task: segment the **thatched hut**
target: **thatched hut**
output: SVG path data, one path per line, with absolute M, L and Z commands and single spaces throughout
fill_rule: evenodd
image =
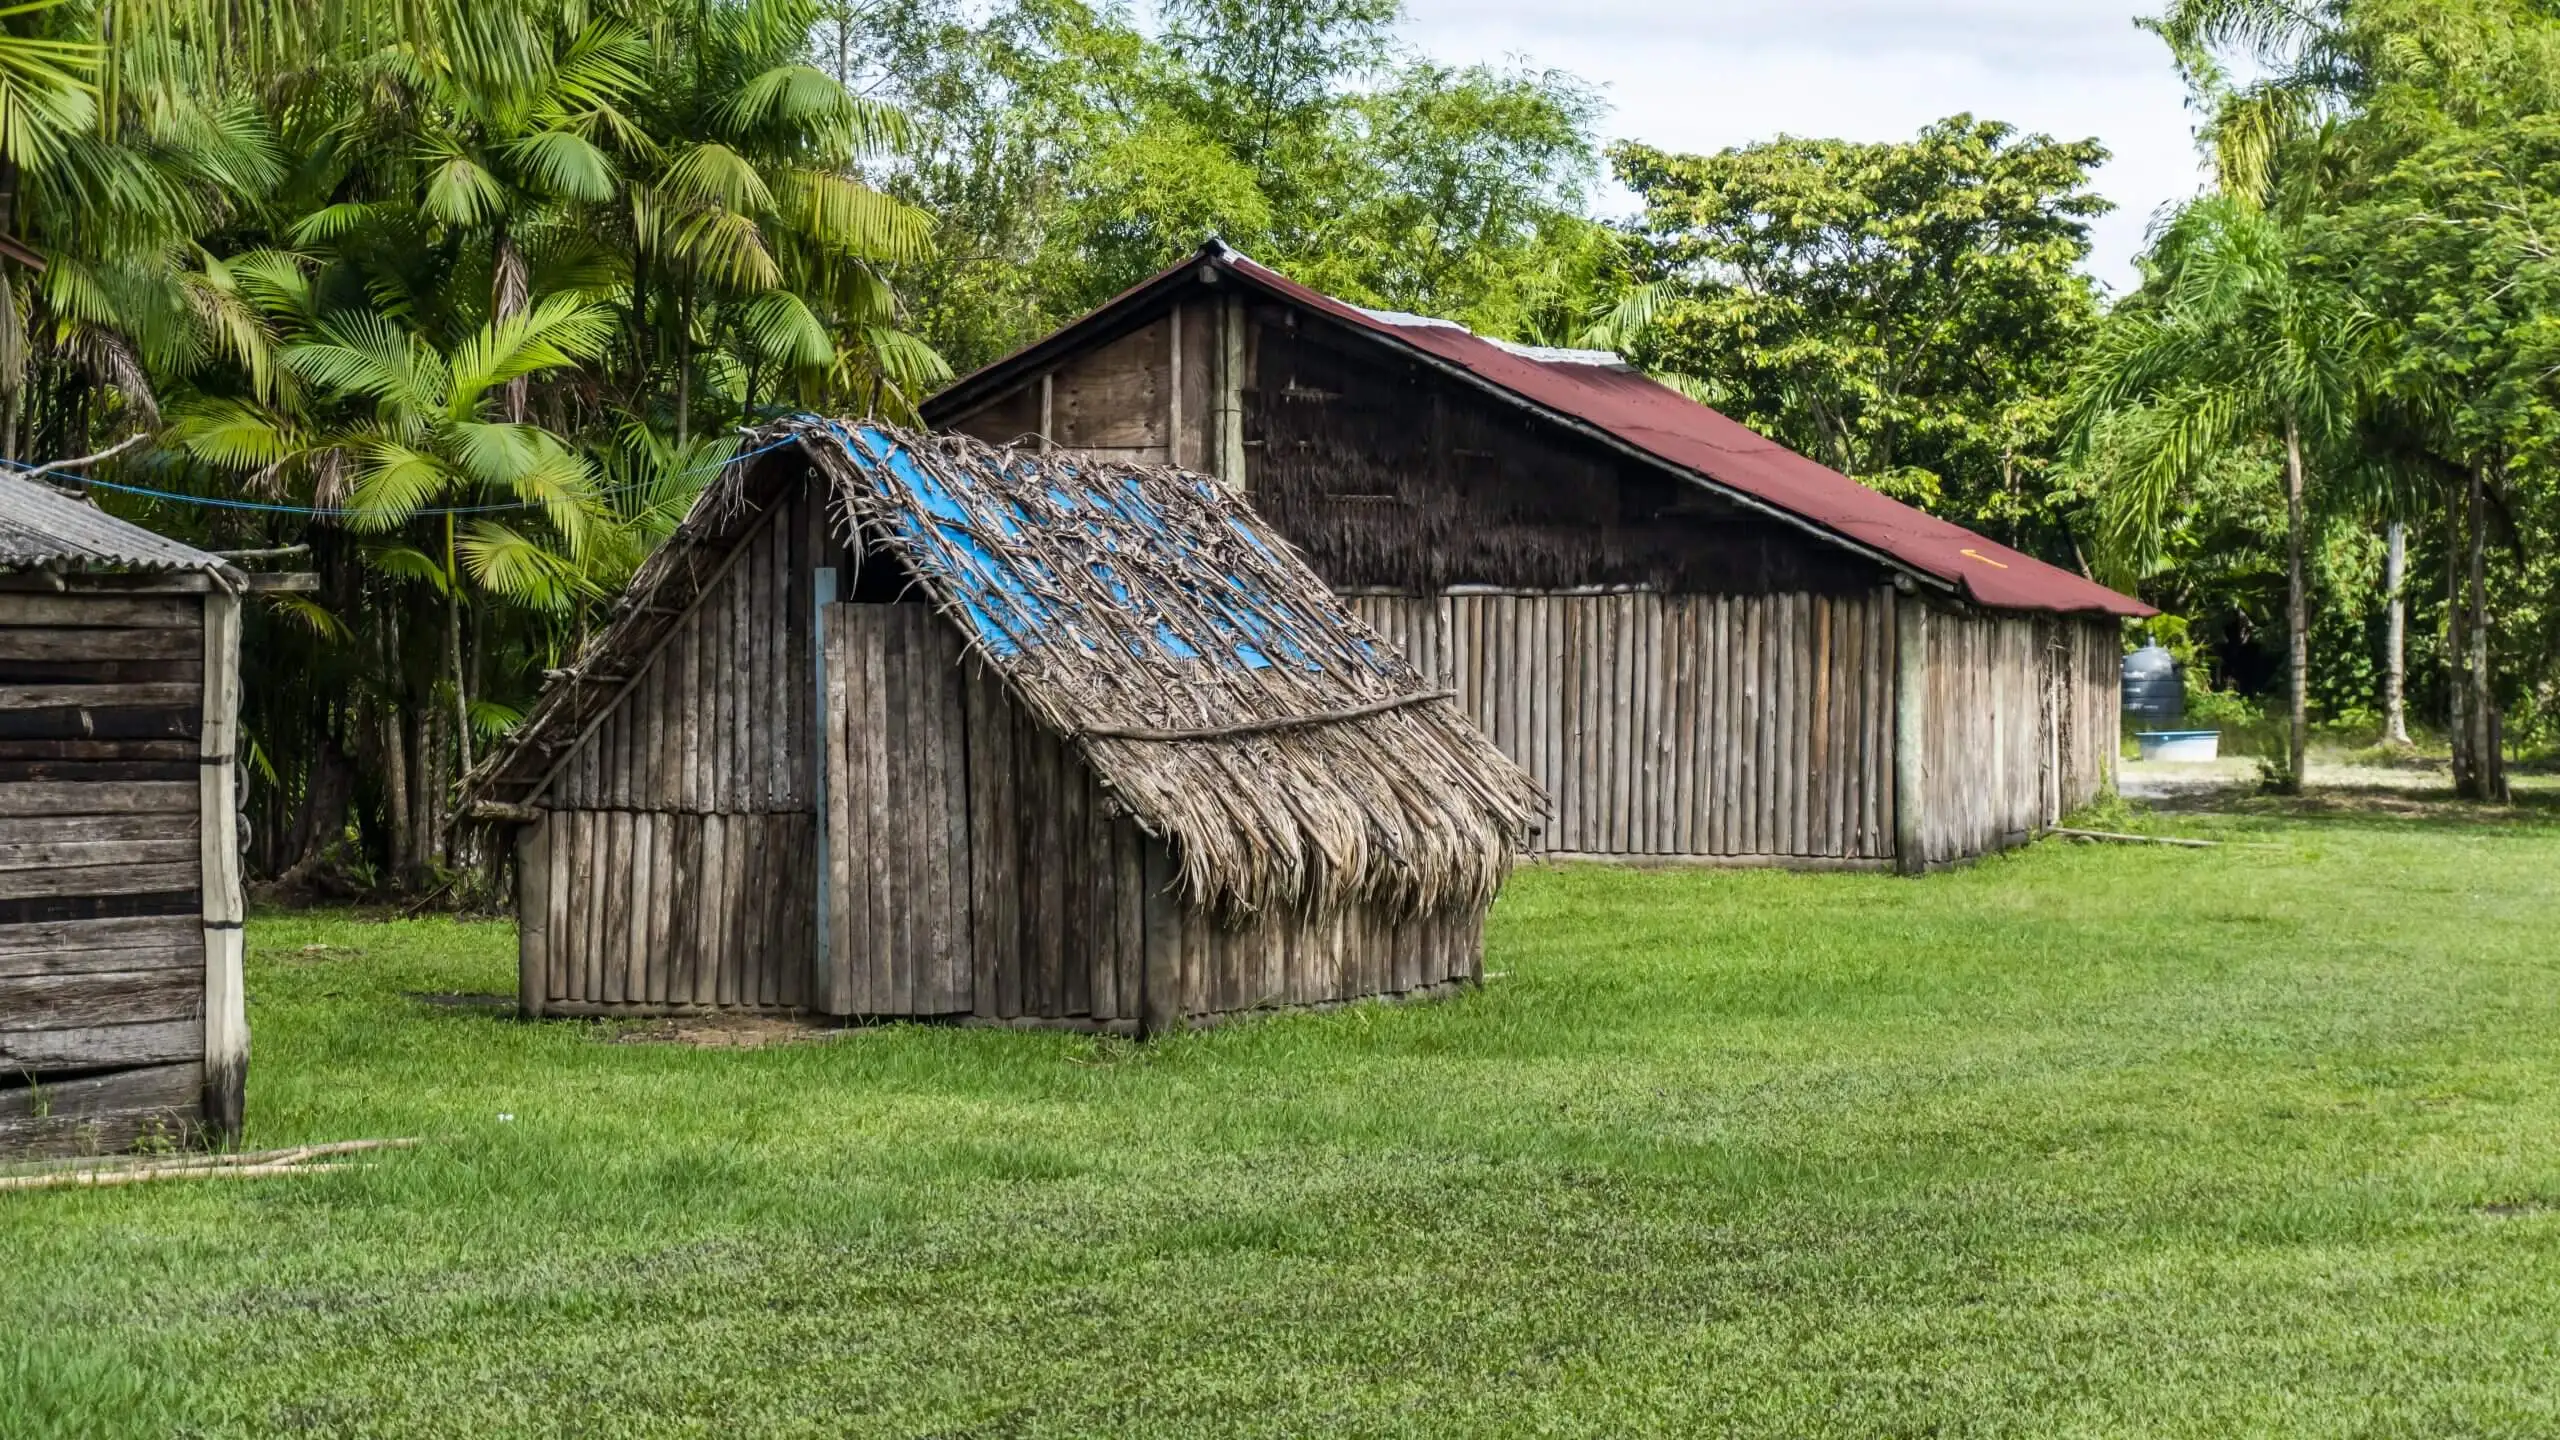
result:
M 1104 464 L 856 425 L 801 420 L 762 435 L 637 576 L 615 617 L 474 781 L 474 813 L 516 823 L 522 1005 L 526 1013 L 639 1015 L 733 1008 L 1071 1025 L 1137 1031 L 1264 1007 L 1430 991 L 1478 976 L 1482 917 L 1540 807 L 1536 788 L 1216 482 L 1168 467 Z
M 0 475 L 0 1154 L 103 1153 L 148 1137 L 183 1142 L 235 1134 L 241 1121 L 248 1044 L 242 976 L 242 893 L 235 783 L 240 597 L 250 580 L 225 561 L 130 524 L 32 480 Z
M 2118 743 L 2115 694 L 2120 618 L 2151 613 L 2139 602 L 1891 499 L 1760 436 L 1600 352 L 1507 345 L 1438 319 L 1361 309 L 1311 290 L 1216 243 L 1034 345 L 955 383 L 924 406 L 930 423 L 1001 443 L 1045 443 L 1123 462 L 1196 466 L 1223 477 L 1365 618 L 1386 634 L 1555 800 L 1535 848 L 1550 855 L 1679 857 L 1717 863 L 1922 869 L 2020 841 L 2106 787 Z

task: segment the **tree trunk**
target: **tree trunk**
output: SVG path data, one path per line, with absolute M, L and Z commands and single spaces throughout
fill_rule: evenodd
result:
M 2468 773 L 2469 784 L 2459 790 L 2463 797 L 2500 804 L 2507 799 L 2499 721 L 2493 693 L 2488 644 L 2489 627 L 2485 591 L 2485 478 L 2482 467 L 2474 467 L 2470 474 L 2467 498 L 2466 588 L 2463 686 L 2465 731 L 2472 760 Z
M 395 887 L 409 886 L 417 868 L 415 840 L 411 827 L 411 804 L 407 729 L 397 708 L 387 707 L 378 718 L 383 760 L 382 785 L 385 801 L 389 851 L 389 874 Z
M 410 762 L 407 773 L 410 786 L 409 821 L 411 828 L 411 863 L 413 874 L 422 878 L 434 854 L 434 791 L 437 763 L 432 704 L 424 703 L 404 709 L 402 719 Z
M 680 302 L 675 352 L 676 360 L 675 429 L 676 453 L 681 456 L 688 446 L 690 429 L 691 331 L 694 308 L 692 289 L 688 281 Z
M 2450 741 L 2452 770 L 2456 795 L 2469 795 L 2474 789 L 2475 757 L 2468 719 L 2468 688 L 2464 672 L 2467 628 L 2463 595 L 2468 533 L 2461 493 L 2448 490 L 2446 505 L 2446 547 L 2445 632 L 2442 663 L 2447 699 L 2447 731 Z
M 2297 424 L 2288 416 L 2285 428 L 2287 507 L 2287 563 L 2288 585 L 2287 612 L 2289 695 L 2287 771 L 2283 786 L 2285 793 L 2299 793 L 2303 786 L 2307 761 L 2307 695 L 2308 671 L 2307 606 L 2304 566 L 2305 534 L 2305 481 L 2301 442 Z
M 2405 712 L 2406 524 L 2395 519 L 2387 524 L 2385 588 L 2386 592 L 2386 646 L 2383 697 L 2385 744 L 2402 747 L 2410 745 Z
M 502 217 L 497 224 L 493 240 L 491 313 L 493 322 L 504 322 L 522 312 L 528 303 L 528 282 L 525 264 Z M 530 377 L 518 376 L 502 386 L 502 411 L 507 422 L 521 424 L 526 420 Z
M 354 768 L 333 736 L 323 734 L 306 780 L 304 797 L 292 829 L 291 848 L 295 856 L 278 876 L 279 887 L 290 892 L 306 888 L 328 858 L 335 842 L 344 832 L 347 807 L 352 798 L 355 778 Z
M 470 715 L 470 699 L 464 662 L 464 646 L 458 570 L 455 555 L 454 519 L 450 514 L 444 517 L 447 554 L 448 648 L 456 718 L 457 775 L 467 774 L 472 766 Z

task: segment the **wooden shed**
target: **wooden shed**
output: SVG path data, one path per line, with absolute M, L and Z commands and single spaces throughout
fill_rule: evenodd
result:
M 924 407 L 931 423 L 997 442 L 1039 442 L 1128 463 L 1198 466 L 1224 478 L 1350 602 L 1553 796 L 1555 814 L 1534 845 L 1549 856 L 1676 857 L 1721 863 L 1922 869 L 2016 843 L 2107 788 L 2119 740 L 2116 695 L 2120 618 L 2152 613 L 2138 602 L 1870 490 L 1640 375 L 1608 353 L 1506 345 L 1441 320 L 1360 309 L 1312 291 L 1216 243 L 1056 334 L 951 386 Z
M 241 595 L 248 579 L 224 561 L 115 518 L 35 481 L 0 475 L 0 1154 L 107 1153 L 149 1138 L 181 1143 L 230 1137 L 241 1123 L 248 1043 L 242 976 L 242 886 L 234 777 Z
M 1536 788 L 1219 484 L 1198 475 L 806 419 L 763 434 L 636 577 L 617 614 L 474 780 L 474 813 L 516 824 L 522 1008 L 530 1015 L 648 1015 L 739 1008 L 869 1017 L 945 1017 L 1142 1032 L 1246 1010 L 1432 991 L 1479 977 L 1482 918 L 1540 808 Z

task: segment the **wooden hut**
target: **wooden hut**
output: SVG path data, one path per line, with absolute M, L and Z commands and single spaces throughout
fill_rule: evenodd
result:
M 1876 493 L 1638 374 L 1609 354 L 1493 342 L 1446 321 L 1360 309 L 1312 291 L 1215 243 L 1052 336 L 951 386 L 924 407 L 931 423 L 998 442 L 1046 443 L 1122 462 L 1198 466 L 1225 478 L 1342 595 L 1553 796 L 1555 814 L 1534 845 L 1548 855 L 1679 857 L 1725 863 L 1922 869 L 2018 842 L 2106 788 L 2119 739 L 2115 703 L 2120 618 L 2152 613 L 2138 602 Z
M 474 813 L 516 824 L 522 1008 L 529 1014 L 650 1015 L 736 1008 L 1144 1030 L 1252 1009 L 1431 991 L 1478 978 L 1482 917 L 1540 806 L 1535 787 L 1214 480 L 1170 469 L 1061 458 L 805 420 L 763 435 L 636 577 L 617 614 L 474 781 Z
M 234 780 L 241 595 L 249 580 L 226 562 L 110 516 L 36 481 L 0 475 L 0 1153 L 104 1153 L 144 1140 L 223 1139 L 240 1125 L 248 1044 L 242 976 L 242 888 Z

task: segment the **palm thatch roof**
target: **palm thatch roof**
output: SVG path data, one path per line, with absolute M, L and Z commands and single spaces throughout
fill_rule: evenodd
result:
M 1189 894 L 1227 914 L 1364 901 L 1411 913 L 1488 901 L 1545 805 L 1539 789 L 1385 641 L 1348 613 L 1299 557 L 1219 482 L 1190 472 L 991 446 L 965 437 L 927 437 L 873 424 L 799 419 L 754 436 L 757 459 L 726 474 L 636 578 L 622 611 L 572 672 L 628 670 L 704 586 L 745 515 L 814 466 L 838 500 L 838 522 L 858 553 L 891 557 L 1032 716 L 1073 743 L 1117 802 L 1147 831 L 1172 841 Z M 475 783 L 475 795 L 528 799 L 556 756 L 612 698 L 573 683 L 555 685 Z

